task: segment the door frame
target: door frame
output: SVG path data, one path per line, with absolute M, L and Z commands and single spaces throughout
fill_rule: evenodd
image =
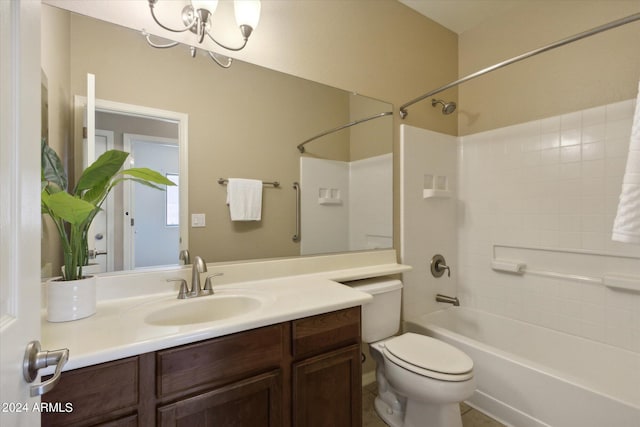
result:
M 179 198 L 180 208 L 179 221 L 180 237 L 179 250 L 187 250 L 189 246 L 188 192 L 188 114 L 184 113 L 125 103 L 95 98 L 95 107 L 96 111 L 176 122 L 178 126 L 179 162 L 180 185 L 185 191 L 180 191 Z M 74 95 L 74 141 L 83 141 L 83 124 L 84 110 L 87 104 L 87 98 L 79 95 Z M 74 147 L 75 167 L 76 173 L 82 173 L 82 144 L 75 143 Z

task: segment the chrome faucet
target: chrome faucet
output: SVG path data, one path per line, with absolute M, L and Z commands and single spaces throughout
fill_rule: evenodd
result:
M 184 249 L 180 251 L 179 256 L 179 261 L 180 261 L 185 265 L 191 264 L 190 255 L 188 250 L 186 249 Z
M 212 278 L 223 275 L 223 273 L 217 273 L 210 275 L 206 278 L 204 288 L 201 287 L 200 282 L 200 273 L 204 273 L 207 272 L 207 267 L 205 261 L 200 256 L 196 256 L 192 265 L 192 280 L 191 287 L 189 290 L 186 279 L 178 278 L 167 279 L 167 282 L 180 282 L 179 292 L 177 298 L 180 299 L 186 299 L 214 294 L 212 287 Z
M 202 289 L 200 283 L 200 273 L 207 272 L 207 267 L 205 262 L 200 256 L 196 256 L 192 265 L 192 279 L 191 288 L 189 291 L 189 297 L 196 297 L 202 295 Z
M 448 303 L 453 305 L 454 306 L 460 306 L 459 298 L 455 297 L 448 296 L 441 294 L 437 294 L 436 297 L 436 301 L 439 302 Z

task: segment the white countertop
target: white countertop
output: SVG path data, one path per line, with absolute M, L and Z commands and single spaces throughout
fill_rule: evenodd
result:
M 43 311 L 42 334 L 42 347 L 49 350 L 68 348 L 70 352 L 69 360 L 63 370 L 70 370 L 233 333 L 365 304 L 371 300 L 371 296 L 334 281 L 333 279 L 342 281 L 400 273 L 411 268 L 398 264 L 383 264 L 307 274 L 224 284 L 213 287 L 217 295 L 253 295 L 263 300 L 263 305 L 255 311 L 215 321 L 177 326 L 159 326 L 146 323 L 144 319 L 151 311 L 207 298 L 207 296 L 185 300 L 177 300 L 177 291 L 158 286 L 162 292 L 116 298 L 108 298 L 98 301 L 96 314 L 85 319 L 60 323 L 47 322 Z M 53 373 L 53 367 L 40 371 L 44 375 Z

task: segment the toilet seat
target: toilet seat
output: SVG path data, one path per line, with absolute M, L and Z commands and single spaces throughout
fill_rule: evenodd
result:
M 439 380 L 456 382 L 465 381 L 473 377 L 473 360 L 463 352 L 446 343 L 427 336 L 413 333 L 405 333 L 405 334 L 392 338 L 382 343 L 383 353 L 390 362 L 419 375 Z

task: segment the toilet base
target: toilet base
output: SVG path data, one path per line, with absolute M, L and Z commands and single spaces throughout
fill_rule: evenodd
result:
M 374 406 L 377 414 L 388 426 L 393 427 L 403 427 L 404 419 L 404 412 L 400 410 L 396 409 L 394 410 L 389 404 L 379 397 L 377 396 L 374 401 Z
M 407 401 L 407 406 L 405 411 L 394 409 L 382 399 L 376 396 L 374 403 L 375 410 L 380 418 L 391 427 L 423 427 L 427 426 L 440 427 L 462 427 L 462 422 L 459 404 L 434 405 L 426 404 L 422 402 Z
M 454 427 L 462 427 L 462 422 L 460 410 L 458 403 L 448 404 L 427 404 L 423 402 L 419 402 L 408 400 L 403 427 L 419 427 L 423 426 Z

